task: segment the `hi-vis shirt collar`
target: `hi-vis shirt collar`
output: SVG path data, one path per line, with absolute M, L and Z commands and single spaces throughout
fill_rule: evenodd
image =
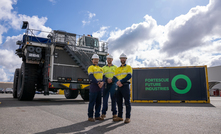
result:
M 120 67 L 123 67 L 121 64 Z M 123 65 L 126 66 L 126 64 Z
M 113 63 L 110 67 L 115 65 L 113 65 Z M 109 67 L 108 65 L 105 66 Z

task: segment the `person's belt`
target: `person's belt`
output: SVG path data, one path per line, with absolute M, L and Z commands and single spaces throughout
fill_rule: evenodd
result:
M 122 83 L 123 86 L 126 86 L 130 84 L 130 83 L 125 82 L 127 83 Z
M 131 83 L 121 83 L 124 85 L 129 85 Z
M 89 83 L 93 85 L 99 85 L 96 83 Z

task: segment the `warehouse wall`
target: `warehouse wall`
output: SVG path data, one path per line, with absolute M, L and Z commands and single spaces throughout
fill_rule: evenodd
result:
M 221 81 L 221 66 L 217 66 L 213 67 L 209 67 L 208 70 L 208 78 L 209 82 L 212 81 Z M 210 89 L 210 95 L 212 95 L 221 96 L 221 94 L 216 92 L 217 93 L 213 93 L 218 90 L 216 89 L 219 89 L 218 92 L 221 91 L 221 83 L 219 84 L 218 84 L 211 88 L 213 89 Z
M 214 67 L 209 67 L 208 70 L 208 80 L 211 81 L 221 81 L 221 66 L 216 66 Z M 217 90 L 217 88 L 220 89 L 221 89 L 221 84 L 216 84 L 218 85 L 215 85 L 212 89 L 216 88 Z
M 9 88 L 13 88 L 13 82 L 0 82 L 0 88 L 5 88 L 3 89 Z

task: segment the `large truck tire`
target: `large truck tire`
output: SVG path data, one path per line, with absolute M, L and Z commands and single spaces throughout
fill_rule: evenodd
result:
M 89 101 L 89 89 L 81 89 L 80 92 L 81 96 L 84 101 Z
M 19 70 L 21 69 L 17 68 L 15 71 L 14 75 L 13 88 L 13 98 L 17 98 L 17 88 L 18 82 Z
M 78 90 L 64 89 L 64 94 L 67 100 L 68 99 L 73 99 L 77 98 L 78 94 L 79 94 L 79 90 Z
M 24 62 L 23 62 L 20 71 L 19 69 L 19 74 L 17 90 L 17 96 L 18 100 L 30 100 L 28 101 L 33 100 L 33 99 L 35 95 L 35 90 L 37 89 L 35 89 L 37 81 L 38 76 L 37 75 L 38 65 L 34 64 L 28 64 Z

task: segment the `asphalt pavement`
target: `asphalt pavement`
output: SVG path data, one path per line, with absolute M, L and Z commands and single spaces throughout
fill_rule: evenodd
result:
M 66 133 L 89 134 L 101 134 L 105 133 L 110 134 L 176 134 L 215 134 L 221 134 L 221 97 L 211 97 L 211 104 L 189 104 L 183 103 L 175 104 L 153 103 L 132 103 L 131 121 L 128 125 L 122 122 L 113 122 L 112 120 L 111 105 L 110 100 L 107 114 L 107 118 L 103 121 L 89 122 L 86 120 L 88 119 L 87 114 L 88 102 L 83 101 L 79 95 L 77 99 L 67 99 L 62 95 L 55 95 L 45 96 L 41 94 L 36 94 L 33 101 L 20 101 L 12 98 L 12 94 L 0 94 L 0 134 L 62 134 Z M 124 120 L 125 118 L 125 106 L 124 108 Z

